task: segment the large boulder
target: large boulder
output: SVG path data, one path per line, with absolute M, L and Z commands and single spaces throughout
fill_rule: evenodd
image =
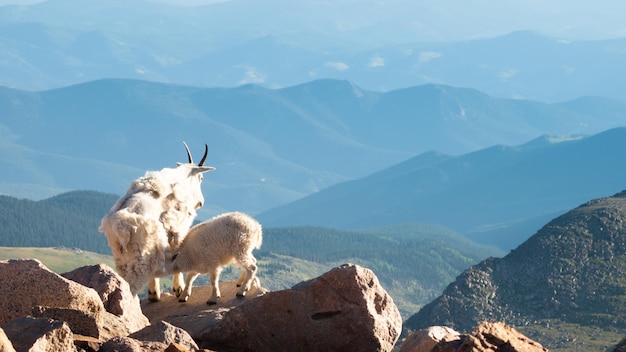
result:
M 537 342 L 530 339 L 511 327 L 501 322 L 483 322 L 477 326 L 473 332 L 469 334 L 460 334 L 449 328 L 435 327 L 417 331 L 407 338 L 402 345 L 400 349 L 401 352 L 491 352 L 496 351 L 519 352 L 545 352 L 549 351 Z
M 33 307 L 52 307 L 73 309 L 88 314 L 96 315 L 104 311 L 103 304 L 97 292 L 92 289 L 62 277 L 46 268 L 38 259 L 21 259 L 17 260 L 0 261 L 0 276 L 2 283 L 0 290 L 0 326 L 14 319 L 33 314 Z
M 83 285 L 94 289 L 99 295 L 106 311 L 119 317 L 131 333 L 138 331 L 149 325 L 149 320 L 141 311 L 139 298 L 131 294 L 129 284 L 111 268 L 103 263 L 98 265 L 84 266 L 63 274 L 62 276 Z
M 188 350 L 199 350 L 198 346 L 188 332 L 180 328 L 163 321 L 158 322 L 150 325 L 139 331 L 129 335 L 129 337 L 140 341 L 150 342 L 151 341 L 160 342 L 168 345 L 173 344 L 179 345 Z
M 549 351 L 537 342 L 527 337 L 511 327 L 501 322 L 483 322 L 474 330 L 462 344 L 458 352 L 491 351 L 530 352 L 544 352 Z
M 61 321 L 44 318 L 20 317 L 9 322 L 3 325 L 3 329 L 17 351 L 39 351 L 43 352 L 74 351 L 73 335 L 68 325 Z
M 400 314 L 392 299 L 382 287 L 374 273 L 370 270 L 356 265 L 346 264 L 316 278 L 299 284 L 288 290 L 275 291 L 245 302 L 225 313 L 218 325 L 202 333 L 199 337 L 201 347 L 218 350 L 292 351 L 296 350 L 319 351 L 339 350 L 362 351 L 391 351 L 401 332 L 402 322 Z
M 75 309 L 51 307 L 43 307 L 39 306 L 33 308 L 33 317 L 45 317 L 62 321 L 68 324 L 73 333 L 83 336 L 92 337 L 100 341 L 105 341 L 113 337 L 120 336 L 127 336 L 130 332 L 125 323 L 118 317 L 105 311 L 102 311 L 96 314 L 85 312 Z
M 139 313 L 144 325 L 135 322 L 142 321 L 137 319 L 128 319 L 123 313 L 121 317 L 106 311 L 99 294 L 93 289 L 61 276 L 51 271 L 36 259 L 22 259 L 18 260 L 0 261 L 0 275 L 3 285 L 0 285 L 0 294 L 3 298 L 0 302 L 0 325 L 12 320 L 25 316 L 29 316 L 52 319 L 65 322 L 74 334 L 94 338 L 102 342 L 116 336 L 125 336 L 132 332 L 128 327 L 135 328 L 139 325 L 144 326 L 148 324 L 146 317 Z

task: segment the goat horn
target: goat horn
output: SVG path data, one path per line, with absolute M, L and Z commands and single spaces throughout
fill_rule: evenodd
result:
M 203 156 L 198 165 L 199 166 L 203 166 L 204 163 L 206 159 L 208 151 L 208 147 L 206 143 L 205 146 L 205 151 Z
M 191 154 L 191 153 L 186 142 L 183 141 L 183 143 L 185 147 L 187 154 L 189 163 L 192 164 L 193 164 L 193 160 Z

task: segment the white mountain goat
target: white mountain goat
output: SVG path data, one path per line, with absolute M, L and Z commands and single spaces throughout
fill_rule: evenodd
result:
M 236 295 L 243 298 L 253 282 L 259 286 L 256 274 L 257 269 L 256 260 L 252 253 L 253 249 L 260 249 L 262 242 L 262 227 L 257 221 L 248 215 L 237 212 L 232 212 L 221 215 L 192 227 L 174 252 L 172 259 L 171 268 L 174 272 L 187 272 L 185 285 L 179 297 L 179 302 L 186 302 L 191 294 L 193 281 L 202 273 L 208 273 L 212 288 L 212 296 L 207 300 L 208 305 L 216 304 L 218 299 L 221 295 L 219 287 L 219 277 L 223 268 L 234 261 L 244 270 L 237 281 L 238 290 Z
M 177 163 L 177 168 L 165 168 L 159 171 L 149 171 L 143 176 L 132 182 L 125 195 L 119 199 L 102 219 L 99 231 L 105 233 L 114 258 L 116 269 L 121 276 L 129 283 L 132 294 L 137 295 L 149 281 L 148 298 L 153 301 L 158 301 L 160 297 L 159 277 L 171 274 L 165 268 L 171 257 L 171 246 L 177 246 L 191 226 L 196 215 L 196 209 L 202 206 L 204 201 L 201 189 L 203 173 L 215 168 L 203 165 L 206 159 L 208 149 L 206 145 L 204 155 L 199 163 L 195 165 L 187 145 L 184 141 L 189 163 Z M 173 289 L 178 292 L 182 284 L 182 274 L 178 273 L 173 276 Z

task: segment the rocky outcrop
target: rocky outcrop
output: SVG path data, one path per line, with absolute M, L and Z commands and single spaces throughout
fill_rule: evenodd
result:
M 180 328 L 163 321 L 160 321 L 128 336 L 137 340 L 146 342 L 155 341 L 159 341 L 168 345 L 173 344 L 177 344 L 188 350 L 198 350 L 198 346 L 188 332 Z
M 4 331 L 11 342 L 16 351 L 40 351 L 44 352 L 71 351 L 75 349 L 73 341 L 73 333 L 67 324 L 61 321 L 45 318 L 21 317 L 11 321 L 3 326 Z
M 442 326 L 433 326 L 425 329 L 416 331 L 407 337 L 401 344 L 400 352 L 425 352 L 432 351 L 435 346 L 441 342 L 446 343 L 459 340 L 460 338 L 458 332 L 448 327 Z
M 171 294 L 164 294 L 161 302 L 140 301 L 131 295 L 128 285 L 107 265 L 86 266 L 60 276 L 50 271 L 37 260 L 13 260 L 0 262 L 0 277 L 7 287 L 14 288 L 13 295 L 5 295 L 3 314 L 8 317 L 12 311 L 23 313 L 31 309 L 30 313 L 2 323 L 0 331 L 0 350 L 73 351 L 155 351 L 188 352 L 202 349 L 217 351 L 289 351 L 296 350 L 319 351 L 347 350 L 354 351 L 392 351 L 400 335 L 403 323 L 397 308 L 372 271 L 357 265 L 347 264 L 333 269 L 317 278 L 299 284 L 290 289 L 272 292 L 253 286 L 244 300 L 235 296 L 237 288 L 234 281 L 221 283 L 223 296 L 217 306 L 206 306 L 206 299 L 211 293 L 211 287 L 196 286 L 189 302 L 181 303 Z M 419 352 L 546 351 L 542 346 L 502 323 L 482 323 L 471 334 L 461 334 L 447 327 L 432 327 L 414 333 L 403 342 L 400 352 Z M 28 283 L 28 289 L 18 287 L 19 281 Z
M 506 324 L 499 322 L 483 322 L 476 327 L 470 334 L 461 334 L 449 328 L 439 326 L 426 329 L 415 332 L 404 341 L 399 352 L 491 352 L 496 351 L 519 352 L 547 352 L 548 350 L 538 343 L 528 338 Z
M 144 316 L 141 310 L 138 297 L 131 294 L 128 283 L 111 268 L 104 264 L 94 265 L 81 267 L 69 272 L 62 274 L 62 276 L 68 279 L 94 289 L 99 295 L 106 311 L 115 315 L 120 318 L 123 323 L 131 333 L 139 330 L 145 327 L 149 324 L 148 318 Z
M 154 352 L 165 351 L 169 346 L 161 342 L 151 341 L 142 341 L 138 340 L 128 337 L 123 337 L 119 336 L 111 339 L 102 345 L 98 352 L 117 352 L 121 351 L 128 352 L 148 352 L 152 351 Z
M 468 331 L 482 321 L 503 321 L 513 326 L 524 326 L 540 319 L 551 319 L 584 325 L 617 328 L 626 328 L 626 311 L 623 305 L 623 295 L 626 290 L 626 283 L 622 278 L 626 277 L 626 191 L 610 197 L 590 201 L 551 221 L 525 242 L 503 258 L 490 258 L 468 269 L 444 290 L 443 294 L 406 321 L 407 328 L 417 330 L 436 325 L 448 326 L 460 331 Z
M 52 272 L 36 259 L 0 261 L 0 293 L 3 298 L 0 302 L 0 323 L 12 345 L 18 350 L 29 350 L 25 346 L 52 346 L 49 350 L 67 350 L 62 343 L 88 350 L 98 350 L 103 343 L 115 337 L 124 336 L 137 332 L 149 325 L 148 319 L 141 311 L 139 300 L 131 295 L 128 284 L 110 268 L 105 265 L 83 267 L 62 276 Z M 67 278 L 77 279 L 80 283 Z
M 248 301 L 225 313 L 219 325 L 202 333 L 199 337 L 202 347 L 219 350 L 236 351 L 292 351 L 296 350 L 319 351 L 347 350 L 354 351 L 391 351 L 400 335 L 402 324 L 400 314 L 392 299 L 382 287 L 372 271 L 355 265 L 345 265 L 328 272 L 315 279 L 301 283 L 288 290 L 271 292 L 256 299 Z
M 166 295 L 159 303 L 142 302 L 143 311 L 152 321 L 165 320 L 188 331 L 201 347 L 219 351 L 241 350 L 269 351 L 304 350 L 349 350 L 353 351 L 368 350 L 390 351 L 399 337 L 403 324 L 397 308 L 372 271 L 356 265 L 346 265 L 333 269 L 317 278 L 299 284 L 290 289 L 270 292 L 254 286 L 244 299 L 235 298 L 236 288 L 233 281 L 221 283 L 222 299 L 216 306 L 207 307 L 205 302 L 210 293 L 210 287 L 195 287 L 190 302 L 179 304 L 174 296 Z
M 14 319 L 33 314 L 33 307 L 51 307 L 74 310 L 95 316 L 105 311 L 103 304 L 96 291 L 70 280 L 64 278 L 48 269 L 39 260 L 11 260 L 7 261 L 0 261 L 0 277 L 2 281 L 0 288 L 0 326 Z
M 235 281 L 225 281 L 220 283 L 220 289 L 222 297 L 218 301 L 216 305 L 209 306 L 206 303 L 212 292 L 211 286 L 193 286 L 193 292 L 188 301 L 183 303 L 179 302 L 177 297 L 168 292 L 163 292 L 160 302 L 152 302 L 147 299 L 141 300 L 141 307 L 143 312 L 150 320 L 153 324 L 161 321 L 165 321 L 186 331 L 196 340 L 205 331 L 218 325 L 221 321 L 225 313 L 238 306 L 248 301 L 268 293 L 266 289 L 253 285 L 250 290 L 246 293 L 246 298 L 241 299 L 236 297 L 237 288 Z
M 273 351 L 306 349 L 310 351 L 322 350 L 391 351 L 401 332 L 402 322 L 397 308 L 372 271 L 355 265 L 346 265 L 336 268 L 317 278 L 299 284 L 288 290 L 270 292 L 260 287 L 253 287 L 244 299 L 235 298 L 236 282 L 221 282 L 222 297 L 216 306 L 206 306 L 211 287 L 196 287 L 189 301 L 181 304 L 172 294 L 165 294 L 160 302 L 140 302 L 130 294 L 129 286 L 110 268 L 105 265 L 83 267 L 61 276 L 52 272 L 37 260 L 10 260 L 0 262 L 1 293 L 5 299 L 0 300 L 0 346 L 3 351 L 21 350 L 70 351 L 77 349 L 88 351 L 194 351 L 204 348 L 220 351 L 235 350 Z
M 626 337 L 623 338 L 623 339 L 618 342 L 616 346 L 612 349 L 612 352 L 626 352 Z
M 3 283 L 0 287 L 0 291 L 4 299 L 0 301 L 0 325 L 24 316 L 47 318 L 66 323 L 73 333 L 81 336 L 94 338 L 98 341 L 103 342 L 115 336 L 125 336 L 148 325 L 149 321 L 141 312 L 138 299 L 132 297 L 125 282 L 109 268 L 94 271 L 92 266 L 78 269 L 68 275 L 92 284 L 99 281 L 99 285 L 90 285 L 101 290 L 101 294 L 92 288 L 54 273 L 37 260 L 12 260 L 8 261 L 0 261 L 0 275 Z M 110 292 L 119 292 L 119 295 L 106 295 Z M 106 310 L 104 302 L 112 312 Z

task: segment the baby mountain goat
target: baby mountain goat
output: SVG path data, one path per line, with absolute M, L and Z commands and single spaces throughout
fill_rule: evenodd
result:
M 217 299 L 221 296 L 218 284 L 221 271 L 228 264 L 235 262 L 244 269 L 237 282 L 238 289 L 237 296 L 242 298 L 250 288 L 253 281 L 258 285 L 258 279 L 255 275 L 257 270 L 256 260 L 252 254 L 253 249 L 260 249 L 262 242 L 262 227 L 256 220 L 245 214 L 237 212 L 233 212 L 220 215 L 212 219 L 199 224 L 191 228 L 180 245 L 174 252 L 171 265 L 174 272 L 187 272 L 185 284 L 178 295 L 180 302 L 186 302 L 191 295 L 192 283 L 201 273 L 208 273 L 212 288 L 212 294 L 206 303 L 210 305 L 217 303 Z

